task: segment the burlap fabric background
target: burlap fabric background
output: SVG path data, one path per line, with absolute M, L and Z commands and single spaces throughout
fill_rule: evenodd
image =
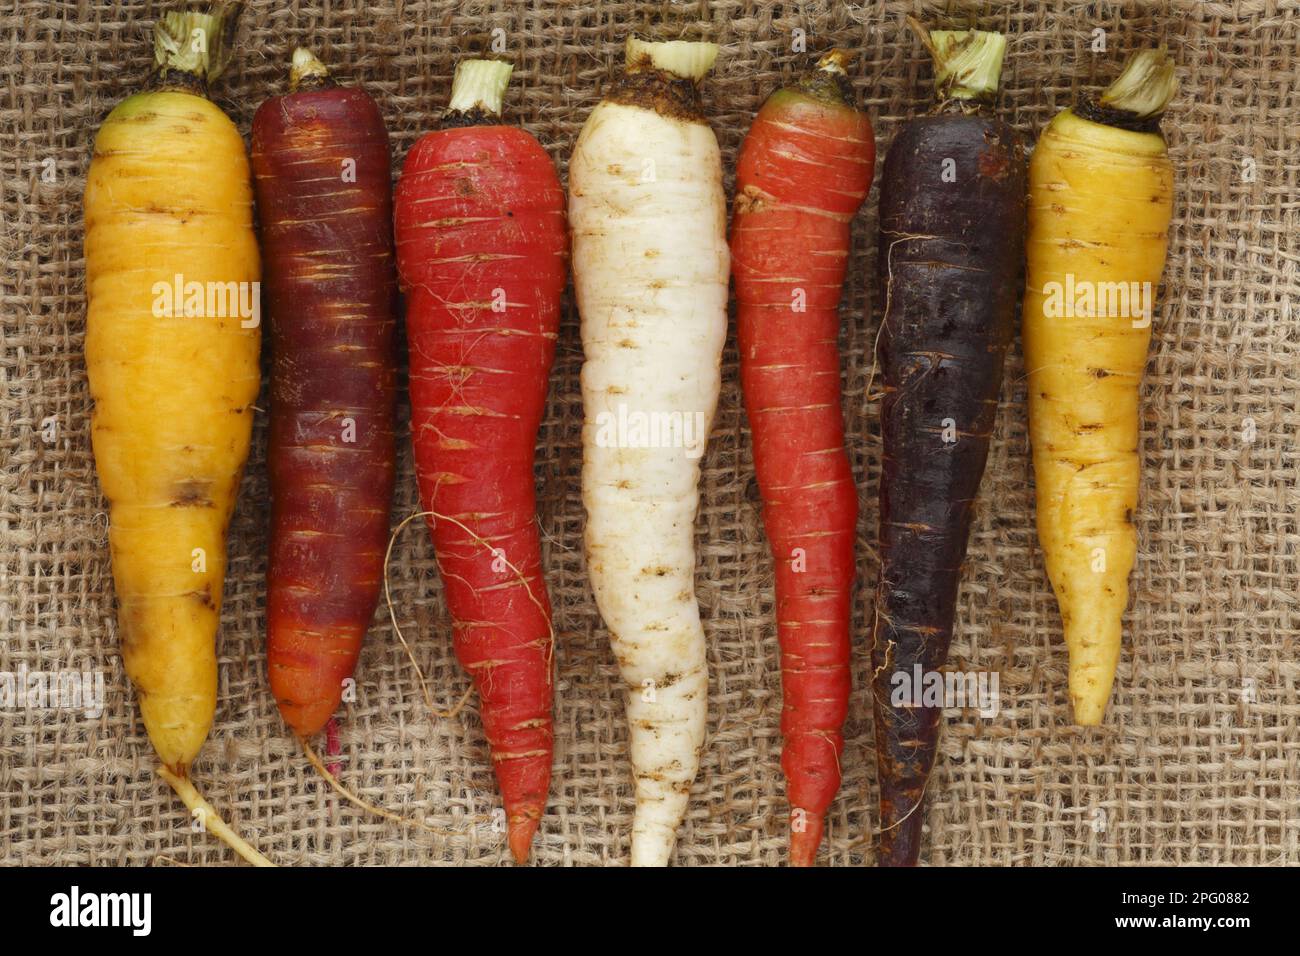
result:
M 1141 551 L 1122 662 L 1106 727 L 1084 732 L 1070 725 L 1058 615 L 1036 548 L 1020 354 L 1013 355 L 963 584 L 953 666 L 999 670 L 1004 706 L 995 718 L 950 711 L 930 795 L 928 859 L 937 864 L 1300 864 L 1299 541 L 1295 421 L 1300 412 L 1300 344 L 1291 305 L 1300 259 L 1297 5 L 1279 0 L 1231 2 L 982 4 L 977 10 L 917 2 L 774 3 L 752 0 L 676 3 L 307 2 L 250 4 L 232 71 L 214 93 L 245 131 L 260 101 L 283 90 L 291 46 L 310 42 L 343 79 L 361 81 L 381 102 L 392 133 L 394 168 L 445 105 L 455 59 L 487 48 L 497 27 L 516 66 L 509 106 L 564 167 L 574 139 L 634 28 L 659 38 L 710 36 L 724 47 L 704 100 L 730 163 L 760 99 L 810 60 L 791 49 L 800 29 L 811 51 L 837 44 L 861 52 L 851 75 L 884 152 L 899 123 L 930 105 L 929 66 L 903 15 L 1010 34 L 1001 103 L 1009 119 L 1033 134 L 1076 94 L 1108 81 L 1132 47 L 1165 41 L 1181 65 L 1182 88 L 1164 125 L 1177 172 L 1176 216 L 1144 397 Z M 5 259 L 0 404 L 0 670 L 102 669 L 109 691 L 100 719 L 58 710 L 0 710 L 0 859 L 13 864 L 229 863 L 230 852 L 191 829 L 185 810 L 153 773 L 155 762 L 118 660 L 105 517 L 90 454 L 85 372 L 81 193 L 97 124 L 149 69 L 151 24 L 163 3 L 0 2 L 0 174 Z M 455 835 L 404 832 L 339 802 L 300 756 L 266 690 L 262 636 L 266 501 L 263 413 L 233 527 L 221 639 L 218 720 L 194 772 L 212 803 L 276 861 L 303 864 L 503 863 L 507 856 L 489 818 L 498 802 L 474 705 L 453 720 L 432 719 L 381 605 L 358 670 L 358 700 L 339 714 L 343 779 L 373 801 L 424 818 Z M 704 473 L 698 588 L 710 642 L 710 736 L 676 857 L 681 864 L 780 864 L 786 840 L 770 566 L 762 531 L 732 348 Z M 585 577 L 581 531 L 577 316 L 568 310 L 538 460 L 541 523 L 558 639 L 555 777 L 534 857 L 543 865 L 623 862 L 632 810 L 620 685 Z M 875 191 L 857 222 L 844 310 L 845 391 L 853 462 L 863 494 L 855 681 L 841 793 L 831 813 L 824 861 L 870 864 L 876 809 L 865 637 L 875 576 L 877 419 L 866 389 L 878 316 Z M 467 684 L 453 657 L 432 554 L 423 527 L 411 526 L 395 550 L 392 597 L 440 705 L 454 704 Z M 401 474 L 393 521 L 417 509 L 403 407 Z M 60 430 L 52 445 L 40 433 L 50 415 Z M 1096 28 L 1105 30 L 1106 53 L 1091 51 Z

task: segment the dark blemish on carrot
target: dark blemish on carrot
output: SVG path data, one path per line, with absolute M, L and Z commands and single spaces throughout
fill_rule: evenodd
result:
M 170 505 L 172 507 L 198 507 L 209 508 L 215 506 L 208 493 L 210 482 L 198 479 L 179 482 L 175 489 Z

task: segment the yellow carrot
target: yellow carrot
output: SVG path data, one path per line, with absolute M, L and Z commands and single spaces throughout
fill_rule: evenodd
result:
M 1157 123 L 1176 88 L 1173 66 L 1161 49 L 1138 53 L 1101 97 L 1061 112 L 1042 134 L 1031 160 L 1023 340 L 1028 377 L 1030 431 L 1036 480 L 1038 537 L 1060 609 L 1070 659 L 1069 690 L 1077 724 L 1099 725 L 1107 707 L 1119 655 L 1128 578 L 1137 557 L 1134 522 L 1139 480 L 1139 388 L 1147 357 L 1155 295 L 1164 265 L 1172 210 L 1173 172 Z
M 252 192 L 244 144 L 234 124 L 205 96 L 206 82 L 220 72 L 228 57 L 237 5 L 217 5 L 211 13 L 169 13 L 155 26 L 156 67 L 147 89 L 124 100 L 108 117 L 97 135 L 84 198 L 87 313 L 86 360 L 93 410 L 92 442 L 102 490 L 109 502 L 111 554 L 125 670 L 136 687 L 143 722 L 170 784 L 219 836 L 229 832 L 188 780 L 189 768 L 206 738 L 215 713 L 217 682 L 216 640 L 224 580 L 226 533 L 250 439 L 253 403 L 259 387 L 258 253 L 252 222 Z M 268 862 L 231 833 L 229 842 L 251 862 Z

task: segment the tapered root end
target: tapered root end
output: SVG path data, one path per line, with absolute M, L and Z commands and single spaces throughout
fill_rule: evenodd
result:
M 343 692 L 343 680 L 352 673 L 352 663 L 329 674 L 283 665 L 273 653 L 268 669 L 270 689 L 283 720 L 300 738 L 311 738 L 322 729 L 339 708 Z M 268 630 L 268 643 L 274 650 L 284 638 L 280 628 L 273 624 Z
M 337 708 L 337 702 L 326 702 L 300 706 L 279 699 L 277 703 L 283 719 L 299 738 L 311 738 L 324 728 Z
M 516 807 L 510 815 L 508 822 L 507 841 L 516 864 L 525 864 L 529 858 L 534 837 L 539 827 L 541 812 L 541 808 L 536 806 Z
M 296 611 L 284 609 L 283 582 L 276 581 L 271 586 L 274 607 L 268 612 L 266 624 L 266 670 L 270 690 L 283 719 L 299 737 L 311 738 L 337 713 L 355 667 L 370 619 L 337 622 L 325 633 Z M 305 90 L 323 88 L 310 83 L 299 88 Z M 310 655 L 303 651 L 306 647 L 315 648 Z
M 632 868 L 658 867 L 668 867 L 675 845 L 675 829 L 664 826 L 645 826 L 640 830 L 634 822 L 629 863 Z
M 1088 632 L 1086 642 L 1076 627 L 1067 627 L 1070 649 L 1070 661 L 1068 685 L 1074 723 L 1080 726 L 1099 726 L 1104 720 L 1115 681 L 1120 642 L 1119 624 L 1116 620 L 1108 630 Z
M 1074 723 L 1082 727 L 1092 727 L 1099 726 L 1103 723 L 1107 707 L 1108 700 L 1104 698 L 1097 700 L 1075 697 L 1072 702 Z
M 790 866 L 803 868 L 814 866 L 817 854 L 823 837 L 824 823 L 820 816 L 815 817 L 805 811 L 794 810 L 791 815 L 790 850 Z
M 922 831 L 922 816 L 919 808 L 902 820 L 897 822 L 885 819 L 885 829 L 881 831 L 877 854 L 877 867 L 913 867 L 918 864 Z

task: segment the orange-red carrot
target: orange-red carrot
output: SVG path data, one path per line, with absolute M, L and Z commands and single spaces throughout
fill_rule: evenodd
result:
M 781 650 L 783 759 L 791 811 L 791 864 L 811 866 L 822 837 L 824 816 L 839 787 L 842 734 L 850 689 L 849 657 L 857 494 L 844 445 L 838 336 L 838 308 L 848 255 L 850 222 L 869 191 L 874 167 L 874 139 L 869 119 L 851 106 L 841 53 L 833 50 L 803 82 L 772 94 L 758 114 L 740 152 L 731 246 L 736 290 L 741 373 L 766 528 L 776 565 L 776 619 Z
M 271 688 L 286 722 L 303 738 L 319 731 L 337 708 L 378 600 L 395 476 L 395 326 L 396 286 L 391 218 L 391 173 L 387 131 L 376 103 L 360 88 L 334 86 L 322 65 L 307 50 L 295 51 L 290 94 L 264 102 L 253 120 L 252 157 L 261 227 L 272 352 L 268 463 L 272 497 L 267 603 L 267 656 Z
M 552 632 L 535 515 L 534 454 L 554 353 L 567 268 L 565 197 L 550 157 L 531 134 L 501 123 L 499 113 L 509 65 L 469 60 L 459 66 L 444 129 L 424 135 L 407 156 L 396 194 L 396 230 L 399 276 L 406 294 L 413 438 L 418 479 L 450 611 L 456 652 L 479 692 L 483 725 L 506 808 L 509 846 L 517 861 L 525 861 L 547 797 L 552 761 Z

